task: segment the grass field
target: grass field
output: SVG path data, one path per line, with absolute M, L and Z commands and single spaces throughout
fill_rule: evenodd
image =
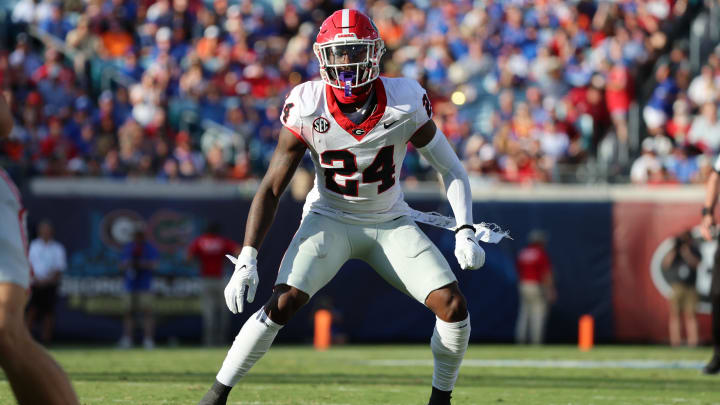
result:
M 710 355 L 710 349 L 672 349 L 664 347 L 626 346 L 597 347 L 588 353 L 580 353 L 575 347 L 561 346 L 535 347 L 476 345 L 469 349 L 455 392 L 453 404 L 555 404 L 559 405 L 720 404 L 720 377 L 701 376 L 698 368 Z M 391 404 L 396 405 L 426 405 L 430 387 L 432 357 L 428 345 L 411 346 L 348 346 L 334 348 L 326 352 L 315 352 L 310 347 L 275 346 L 236 387 L 230 395 L 229 404 L 277 405 L 283 404 L 350 405 Z M 52 352 L 70 375 L 84 405 L 126 404 L 195 404 L 212 382 L 225 354 L 225 349 L 201 349 L 189 348 L 121 351 L 112 349 L 73 349 L 56 350 Z M 0 404 L 14 404 L 7 381 L 0 374 Z

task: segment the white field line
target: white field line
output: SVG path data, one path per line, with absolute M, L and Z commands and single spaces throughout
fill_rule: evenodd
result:
M 672 361 L 632 359 L 628 360 L 526 360 L 504 359 L 467 359 L 462 362 L 462 367 L 489 367 L 512 368 L 554 368 L 587 369 L 617 368 L 624 369 L 701 369 L 705 363 L 698 361 L 684 360 Z M 406 366 L 433 366 L 433 360 L 368 360 L 361 363 L 373 366 L 401 367 Z
M 249 402 L 242 401 L 238 402 L 231 402 L 231 404 L 244 405 L 271 405 L 286 404 L 289 402 L 285 401 L 265 402 L 257 402 L 259 401 Z M 317 402 L 312 402 L 313 404 L 324 405 L 351 405 L 349 404 L 339 404 L 327 402 L 324 402 L 321 404 Z

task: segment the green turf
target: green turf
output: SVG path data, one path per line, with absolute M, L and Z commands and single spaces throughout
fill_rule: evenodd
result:
M 282 404 L 356 405 L 388 404 L 399 405 L 426 405 L 430 386 L 431 366 L 374 366 L 367 364 L 368 360 L 431 360 L 429 346 L 413 346 L 348 346 L 334 348 L 326 352 L 316 352 L 308 347 L 274 347 L 230 394 L 229 404 L 259 405 Z M 637 405 L 720 404 L 720 377 L 701 376 L 697 370 L 677 369 L 596 369 L 464 367 L 454 393 L 454 404 L 548 404 L 567 405 L 620 404 Z M 70 375 L 84 405 L 126 404 L 195 404 L 212 382 L 225 354 L 225 349 L 199 349 L 189 348 L 121 351 L 112 349 L 73 349 L 53 350 L 54 355 Z M 709 349 L 672 349 L 663 347 L 627 346 L 596 347 L 591 353 L 581 353 L 571 346 L 530 347 L 474 345 L 469 349 L 466 359 L 595 360 L 625 360 L 632 359 L 705 361 L 710 355 Z M 14 404 L 8 384 L 0 375 L 0 404 Z

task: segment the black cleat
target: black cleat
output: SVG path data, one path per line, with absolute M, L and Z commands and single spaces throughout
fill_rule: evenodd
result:
M 716 354 L 714 354 L 712 358 L 708 363 L 702 370 L 702 373 L 707 375 L 711 375 L 718 374 L 719 371 L 720 373 L 720 355 Z
M 451 391 L 443 391 L 438 389 L 433 386 L 431 396 L 428 405 L 451 405 Z
M 210 389 L 200 401 L 197 405 L 226 405 L 228 396 L 232 387 L 225 386 L 216 380 L 213 385 Z

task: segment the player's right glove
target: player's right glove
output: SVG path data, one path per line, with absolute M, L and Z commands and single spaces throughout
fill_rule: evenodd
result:
M 474 231 L 470 229 L 461 229 L 455 234 L 456 241 L 455 252 L 454 252 L 460 266 L 464 270 L 473 270 L 478 269 L 484 265 L 485 261 L 485 253 L 482 247 L 480 247 L 476 238 Z
M 224 291 L 227 306 L 232 313 L 236 314 L 243 311 L 245 296 L 245 289 L 247 286 L 247 299 L 248 303 L 252 303 L 254 299 L 259 280 L 257 269 L 257 250 L 249 246 L 244 246 L 237 258 L 230 255 L 225 255 L 235 266 L 234 272 Z

